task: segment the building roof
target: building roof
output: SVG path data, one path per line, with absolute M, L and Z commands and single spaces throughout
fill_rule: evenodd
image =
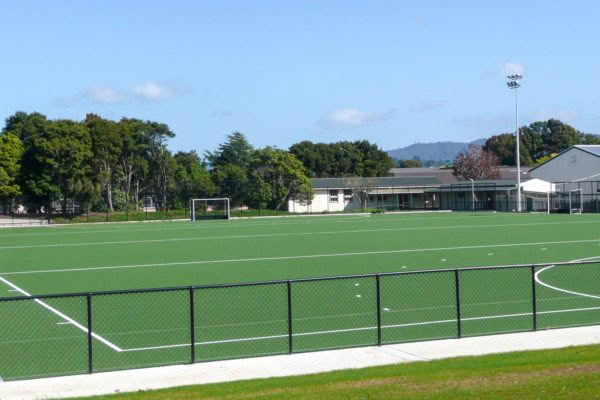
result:
M 572 147 L 574 147 L 600 157 L 600 145 L 576 145 Z
M 438 179 L 432 176 L 405 176 L 401 177 L 385 177 L 363 178 L 373 180 L 369 185 L 376 187 L 395 187 L 418 186 L 437 186 L 443 183 Z M 352 178 L 311 178 L 313 189 L 340 189 L 348 187 L 348 180 L 353 179 L 361 179 L 356 177 Z
M 530 172 L 556 159 L 560 156 L 569 151 L 573 149 L 577 149 L 585 152 L 592 155 L 600 157 L 600 145 L 574 145 L 562 151 L 554 157 L 536 166 L 530 170 Z
M 498 180 L 486 180 L 474 181 L 473 186 L 472 185 L 471 181 L 459 181 L 452 184 L 445 184 L 440 186 L 439 189 L 444 192 L 467 191 L 471 191 L 473 187 L 476 191 L 502 191 L 512 189 L 516 189 L 518 182 L 516 179 L 500 179 Z M 521 179 L 521 186 L 523 187 L 526 182 L 535 180 L 530 178 Z
M 457 181 L 456 177 L 452 174 L 452 169 L 428 168 L 422 167 L 424 168 L 392 168 L 390 171 L 394 176 L 399 177 L 433 177 L 437 179 L 443 183 L 452 183 Z
M 452 169 L 428 168 L 422 167 L 424 168 L 395 168 L 391 169 L 391 173 L 398 177 L 409 176 L 413 177 L 418 176 L 431 176 L 436 178 L 444 184 L 451 184 L 459 181 L 453 174 Z M 504 180 L 517 179 L 517 168 L 514 166 L 500 166 L 498 169 L 499 175 L 499 179 Z M 528 166 L 521 166 L 521 179 L 526 179 L 530 177 L 528 172 L 533 168 Z

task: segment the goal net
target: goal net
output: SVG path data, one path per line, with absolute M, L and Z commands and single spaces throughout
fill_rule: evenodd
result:
M 569 206 L 570 214 L 581 214 L 583 210 L 582 197 L 582 189 L 574 189 L 569 191 Z
M 191 221 L 206 219 L 230 219 L 230 205 L 229 198 L 206 198 L 204 199 L 190 199 L 190 213 Z

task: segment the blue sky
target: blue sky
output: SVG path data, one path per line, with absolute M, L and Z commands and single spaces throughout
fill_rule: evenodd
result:
M 241 130 L 255 146 L 275 145 L 283 149 L 301 140 L 324 141 L 367 139 L 388 150 L 418 142 L 467 141 L 514 129 L 514 94 L 505 87 L 504 71 L 525 71 L 519 96 L 522 123 L 557 117 L 587 132 L 600 133 L 600 23 L 600 2 L 588 1 L 472 1 L 205 1 L 56 1 L 12 1 L 3 3 L 0 36 L 2 55 L 0 114 L 2 120 L 17 111 L 39 111 L 51 118 L 81 119 L 90 111 L 115 120 L 123 116 L 166 122 L 177 135 L 170 145 L 173 150 L 213 150 L 232 131 Z

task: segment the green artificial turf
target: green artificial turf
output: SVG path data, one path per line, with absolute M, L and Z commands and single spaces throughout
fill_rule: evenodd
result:
M 527 215 L 483 213 L 444 213 L 434 214 L 353 215 L 217 221 L 84 225 L 0 230 L 0 297 L 76 292 L 175 287 L 392 272 L 403 274 L 288 283 L 284 282 L 250 286 L 93 295 L 89 300 L 92 317 L 92 369 L 98 371 L 199 361 L 287 353 L 334 348 L 464 336 L 600 323 L 600 264 L 476 271 L 416 273 L 411 272 L 474 266 L 559 262 L 600 256 L 600 215 Z M 87 325 L 88 296 L 0 302 L 0 377 L 5 380 L 88 372 Z M 533 284 L 533 274 L 537 272 L 540 282 Z

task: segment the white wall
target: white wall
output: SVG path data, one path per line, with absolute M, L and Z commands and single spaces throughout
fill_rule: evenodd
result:
M 288 212 L 305 213 L 307 212 L 318 213 L 326 211 L 331 212 L 340 212 L 349 209 L 361 208 L 359 202 L 356 198 L 356 195 L 351 202 L 344 200 L 344 191 L 341 189 L 319 190 L 317 188 L 314 192 L 314 196 L 311 205 L 302 205 L 297 202 L 290 200 L 288 204 Z M 338 197 L 338 201 L 336 202 L 331 201 L 330 191 L 337 191 Z

